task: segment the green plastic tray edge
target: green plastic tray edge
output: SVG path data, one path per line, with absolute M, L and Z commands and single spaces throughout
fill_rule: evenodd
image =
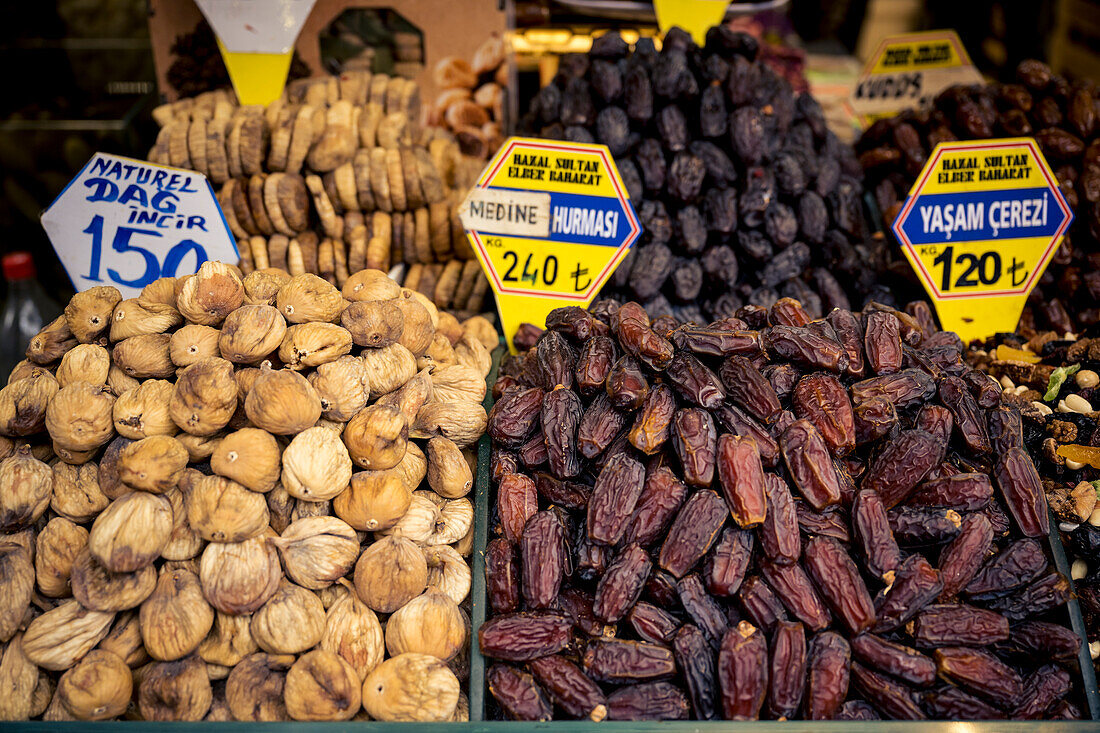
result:
M 1077 596 L 1069 562 L 1062 542 L 1057 519 L 1050 513 L 1049 543 L 1056 567 L 1067 579 L 1070 585 L 1070 598 L 1067 606 L 1072 630 L 1081 638 L 1082 642 L 1078 655 L 1080 669 L 1089 715 L 1093 721 L 1100 720 L 1100 691 L 1097 686 L 1097 679 L 1089 648 L 1085 623 Z
M 475 484 L 474 504 L 475 508 L 474 542 L 471 554 L 472 565 L 470 659 L 469 698 L 470 722 L 483 721 L 485 706 L 485 660 L 480 651 L 477 639 L 480 626 L 484 622 L 486 613 L 486 591 L 484 551 L 488 541 L 488 521 L 491 498 L 491 463 L 490 452 L 491 440 L 487 432 L 478 442 L 478 462 Z M 492 353 L 492 366 L 486 382 L 488 386 L 483 404 L 487 413 L 493 406 L 492 386 L 497 381 L 498 371 L 505 349 L 502 343 Z

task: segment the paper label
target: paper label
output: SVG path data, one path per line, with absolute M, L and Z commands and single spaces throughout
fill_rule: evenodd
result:
M 944 89 L 955 84 L 973 84 L 982 82 L 981 75 L 971 62 L 956 32 L 952 30 L 939 30 L 921 33 L 891 36 L 884 39 L 869 60 L 857 82 L 851 97 L 851 106 L 865 127 L 882 118 L 891 117 L 905 109 L 916 108 L 929 102 Z
M 543 193 L 487 188 L 474 188 L 458 210 L 464 229 L 488 233 L 548 239 L 550 224 L 550 193 Z
M 662 34 L 671 28 L 677 26 L 689 32 L 698 45 L 704 45 L 707 30 L 718 24 L 724 19 L 730 0 L 654 0 L 653 4 L 659 28 Z
M 1049 167 L 1033 139 L 1021 138 L 971 142 L 940 143 L 933 151 L 892 226 L 907 258 L 934 302 L 944 327 L 957 332 L 965 340 L 988 337 L 998 332 L 1014 331 L 1026 300 L 1050 260 L 1073 219 L 1073 213 L 1066 202 Z
M 40 217 L 43 226 L 77 291 L 100 285 L 114 285 L 125 297 L 136 297 L 144 286 L 161 277 L 193 274 L 206 260 L 219 260 L 235 264 L 240 259 L 237 248 L 208 180 L 200 173 L 97 152 Z
M 473 248 L 497 298 L 501 318 L 508 344 L 521 323 L 530 322 L 541 326 L 550 310 L 567 305 L 588 306 L 642 231 L 607 146 L 510 137 L 493 158 L 460 209 L 462 221 Z

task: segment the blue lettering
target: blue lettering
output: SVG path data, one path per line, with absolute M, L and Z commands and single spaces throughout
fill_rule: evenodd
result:
M 121 162 L 115 161 L 106 175 L 120 179 L 122 178 L 122 166 Z
M 187 218 L 187 229 L 197 228 L 205 232 L 208 231 L 205 225 L 205 218 L 197 215 L 192 215 Z
M 153 179 L 153 185 L 158 188 L 163 188 L 163 182 L 168 176 L 167 171 L 159 170 L 154 173 Z
M 143 185 L 148 183 L 152 177 L 153 171 L 152 169 L 143 167 L 144 168 L 139 169 L 136 179 L 137 183 Z
M 188 176 L 185 180 L 183 184 L 178 190 L 184 193 L 196 193 L 199 191 L 194 188 L 189 188 L 188 186 L 191 182 L 193 180 L 191 176 Z
M 104 178 L 92 178 L 84 181 L 85 187 L 94 189 L 94 191 L 86 200 L 90 202 L 98 202 L 103 201 L 114 202 L 118 195 L 118 187 L 113 183 Z
M 98 158 L 93 161 L 91 170 L 88 172 L 91 174 L 103 174 L 107 173 L 109 161 L 103 158 Z
M 139 211 L 136 222 L 138 224 L 155 224 L 159 215 L 157 212 L 149 211 Z
M 134 200 L 142 206 L 149 206 L 148 197 L 145 191 L 140 187 L 134 184 L 129 184 L 118 199 L 119 204 L 127 204 Z
M 171 221 L 174 214 L 169 213 L 165 213 L 160 216 L 156 223 L 157 228 L 165 229 L 170 227 Z
M 176 213 L 176 202 L 178 202 L 178 197 L 173 193 L 166 191 L 160 191 L 154 195 L 150 204 L 156 210 L 163 213 Z
M 180 174 L 172 173 L 167 183 L 164 187 L 164 190 L 172 190 L 176 188 L 179 184 Z

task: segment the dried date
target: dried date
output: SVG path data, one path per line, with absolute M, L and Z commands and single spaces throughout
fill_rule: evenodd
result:
M 597 617 L 610 624 L 618 622 L 637 601 L 641 594 L 652 568 L 648 553 L 637 544 L 630 544 L 623 548 L 609 566 L 606 573 L 599 581 L 596 588 L 593 611 Z
M 528 607 L 534 609 L 549 609 L 556 601 L 565 573 L 565 529 L 556 513 L 548 510 L 539 512 L 532 516 L 525 525 L 520 545 L 522 587 L 524 599 Z
M 663 384 L 657 384 L 650 390 L 637 414 L 633 425 L 628 434 L 631 445 L 648 456 L 658 452 L 668 440 L 671 434 L 673 416 L 676 410 L 676 401 L 671 389 Z
M 769 684 L 767 698 L 767 709 L 771 717 L 781 720 L 793 718 L 800 707 L 806 683 L 807 671 L 807 651 L 804 627 L 800 622 L 777 621 L 772 634 L 769 662 Z
M 719 484 L 733 520 L 742 528 L 754 527 L 763 522 L 767 512 L 767 502 L 764 490 L 764 471 L 758 449 L 752 439 L 723 433 L 717 441 L 717 463 Z
M 810 577 L 835 617 L 839 618 L 850 635 L 855 636 L 870 628 L 875 623 L 875 612 L 870 595 L 854 562 L 840 543 L 830 538 L 820 536 L 809 539 L 804 550 L 804 563 Z
M 932 685 L 936 678 L 936 664 L 931 658 L 914 649 L 872 634 L 866 633 L 852 638 L 851 643 L 852 654 L 858 661 L 904 682 L 919 687 L 927 687 Z
M 628 684 L 671 676 L 675 671 L 675 664 L 671 650 L 664 646 L 642 642 L 613 639 L 590 640 L 585 648 L 582 661 L 584 670 L 591 678 L 601 682 L 613 684 Z
M 851 662 L 851 650 L 848 642 L 836 632 L 828 631 L 818 634 L 810 640 L 807 654 L 808 660 L 808 669 L 806 687 L 804 698 L 804 717 L 809 720 L 829 720 L 835 718 L 848 693 Z
M 596 544 L 615 545 L 625 532 L 627 523 L 633 512 L 644 486 L 645 473 L 642 464 L 626 455 L 620 454 L 610 459 L 597 477 L 588 506 L 586 523 L 588 540 Z
M 742 620 L 737 626 L 726 631 L 719 650 L 717 672 L 724 720 L 758 720 L 768 685 L 767 670 L 767 642 L 762 631 Z
M 595 682 L 578 667 L 563 657 L 555 654 L 530 661 L 529 667 L 535 678 L 542 688 L 548 692 L 555 704 L 572 717 L 578 719 L 586 718 L 596 722 L 604 720 L 608 714 L 606 697 Z
M 677 631 L 672 642 L 676 664 L 685 681 L 695 719 L 710 720 L 715 718 L 717 713 L 716 706 L 718 681 L 715 670 L 715 655 L 701 631 L 690 624 L 686 624 Z
M 489 670 L 485 679 L 490 693 L 513 720 L 539 721 L 548 721 L 552 719 L 552 709 L 549 702 L 531 674 L 503 664 L 495 664 Z
M 688 718 L 690 710 L 688 701 L 682 690 L 667 681 L 634 685 L 620 688 L 607 697 L 608 720 L 684 720 Z
M 826 374 L 815 374 L 800 378 L 794 389 L 792 403 L 795 414 L 812 422 L 835 456 L 844 456 L 854 449 L 856 442 L 856 431 L 853 410 L 847 392 L 836 377 Z
M 554 654 L 566 648 L 572 638 L 573 625 L 571 619 L 559 613 L 538 612 L 505 614 L 484 621 L 478 632 L 480 651 L 486 656 L 511 662 L 524 662 Z
M 784 461 L 796 487 L 804 498 L 819 512 L 829 506 L 839 502 L 841 493 L 838 479 L 826 444 L 817 430 L 808 420 L 795 420 L 782 434 L 779 440 Z
M 676 578 L 681 578 L 704 556 L 713 544 L 729 513 L 728 507 L 715 491 L 701 490 L 691 495 L 675 517 L 662 545 L 658 559 L 658 565 Z
M 513 546 L 504 538 L 497 538 L 490 541 L 486 547 L 485 558 L 486 587 L 489 604 L 493 612 L 497 614 L 511 613 L 518 609 L 520 598 L 520 583 L 518 566 L 514 554 Z
M 713 420 L 707 411 L 697 408 L 685 408 L 676 411 L 672 426 L 672 438 L 673 446 L 680 463 L 684 481 L 688 486 L 705 487 L 712 483 L 717 457 L 717 431 Z

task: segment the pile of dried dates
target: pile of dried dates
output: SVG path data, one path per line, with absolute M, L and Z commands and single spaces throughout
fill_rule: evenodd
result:
M 788 82 L 757 58 L 760 43 L 750 35 L 712 27 L 701 49 L 682 29 L 670 29 L 658 54 L 651 39 L 639 39 L 633 49 L 614 31 L 595 40 L 589 53 L 566 55 L 554 80 L 536 94 L 520 126 L 528 135 L 608 145 L 644 229 L 643 239 L 617 269 L 604 293 L 642 302 L 650 313 L 701 322 L 730 316 L 745 303 L 769 307 L 781 297 L 796 297 L 815 318 L 836 307 L 849 308 L 849 295 L 873 292 L 875 268 L 867 266 L 873 251 L 865 244 L 860 169 L 852 150 L 828 130 L 821 108 L 810 94 L 794 94 Z
M 957 335 L 936 330 L 926 308 L 914 316 L 872 303 L 860 314 L 838 309 L 816 321 L 795 301 L 782 298 L 768 309 L 748 305 L 704 327 L 649 315 L 639 304 L 600 300 L 589 311 L 564 307 L 549 314 L 544 332 L 528 325 L 515 338 L 523 353 L 503 364 L 489 421 L 496 497 L 485 561 L 490 617 L 479 629 L 480 650 L 494 661 L 486 678 L 500 715 L 518 719 L 895 719 L 1080 718 L 1076 662 L 1081 640 L 1065 625 L 1069 583 L 1046 556 L 1048 517 L 1042 482 L 1025 447 L 1021 417 L 993 379 L 965 364 Z
M 1022 323 L 1025 329 L 1053 329 L 1063 334 L 1100 322 L 1100 123 L 1100 96 L 1093 81 L 1069 82 L 1039 61 L 1023 61 L 1016 70 L 1017 83 L 951 87 L 937 96 L 932 110 L 909 111 L 869 127 L 856 146 L 870 188 L 889 226 L 932 150 L 940 142 L 1001 137 L 1034 137 L 1060 183 L 1061 191 L 1075 214 L 1075 221 L 1033 294 Z M 910 268 L 891 242 L 883 248 L 892 262 L 885 282 L 900 291 L 920 295 Z

